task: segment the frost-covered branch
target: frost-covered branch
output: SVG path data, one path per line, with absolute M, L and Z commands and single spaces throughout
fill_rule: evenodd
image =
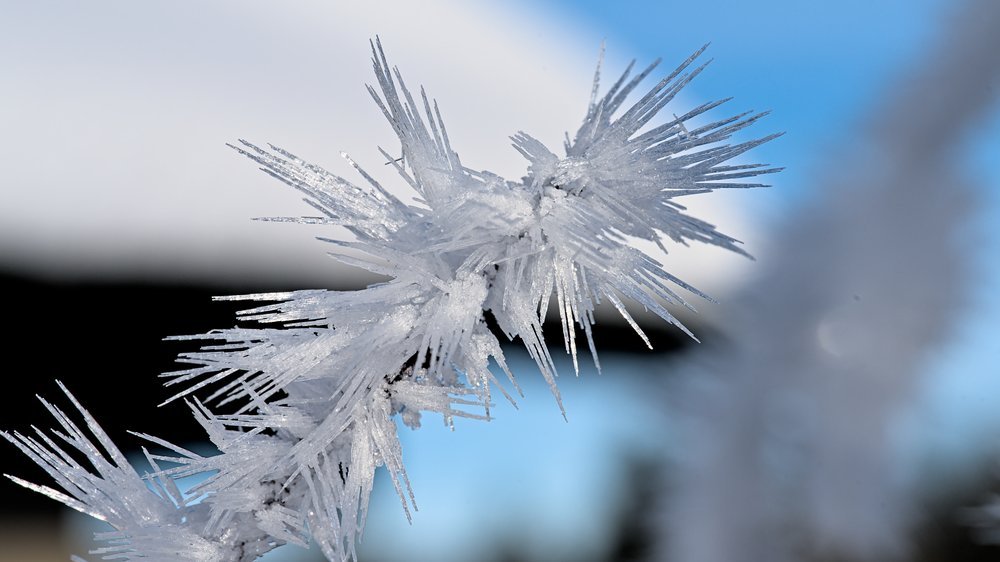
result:
M 111 454 L 108 461 L 74 428 L 69 440 L 95 464 L 96 474 L 72 463 L 51 440 L 38 441 L 15 434 L 9 438 L 48 471 L 71 496 L 15 480 L 108 521 L 118 530 L 114 549 L 94 552 L 122 556 L 201 560 L 250 560 L 282 543 L 304 544 L 310 535 L 330 560 L 354 559 L 377 467 L 386 467 L 408 515 L 415 506 L 402 461 L 394 415 L 416 428 L 424 412 L 489 420 L 494 390 L 512 402 L 518 387 L 486 318 L 490 314 L 506 339 L 520 339 L 559 402 L 555 370 L 541 325 L 554 293 L 565 346 L 576 366 L 579 328 L 596 363 L 592 329 L 596 305 L 607 299 L 649 344 L 624 304 L 630 300 L 687 332 L 667 306 L 690 306 L 677 289 L 706 296 L 666 271 L 658 261 L 631 246 L 629 239 L 699 241 L 742 253 L 737 241 L 685 212 L 677 199 L 718 189 L 757 187 L 751 178 L 777 169 L 727 162 L 777 135 L 726 145 L 731 136 L 763 116 L 745 113 L 703 124 L 691 124 L 724 102 L 706 103 L 663 123 L 653 120 L 706 65 L 694 66 L 702 48 L 629 105 L 625 103 L 659 62 L 632 76 L 632 64 L 603 96 L 598 96 L 599 68 L 585 121 L 560 158 L 537 139 L 520 132 L 512 137 L 514 147 L 528 160 L 528 176 L 517 182 L 465 167 L 451 145 L 440 111 L 421 89 L 415 97 L 376 41 L 372 46 L 376 85 L 367 89 L 401 141 L 401 160 L 382 152 L 417 199 L 403 201 L 348 158 L 365 183 L 360 187 L 275 146 L 261 147 L 242 140 L 234 148 L 270 175 L 300 191 L 318 216 L 276 220 L 342 226 L 353 239 L 325 239 L 337 260 L 389 277 L 389 281 L 355 292 L 316 290 L 226 297 L 254 304 L 239 314 L 240 326 L 177 339 L 209 341 L 198 351 L 179 356 L 186 369 L 163 375 L 176 393 L 170 400 L 184 399 L 221 454 L 205 458 L 148 435 L 143 437 L 173 452 L 149 456 L 160 490 L 151 492 L 82 408 L 90 429 Z M 198 474 L 208 477 L 183 495 L 173 480 Z M 496 364 L 508 382 L 497 381 L 491 363 Z
M 900 481 L 892 439 L 893 426 L 913 397 L 926 357 L 949 338 L 972 278 L 970 263 L 958 237 L 970 220 L 975 192 L 962 164 L 955 163 L 963 143 L 998 97 L 989 87 L 1000 79 L 1000 4 L 986 0 L 961 2 L 944 34 L 919 59 L 920 63 L 873 113 L 866 127 L 832 158 L 812 208 L 798 212 L 776 232 L 772 258 L 727 317 L 732 345 L 700 359 L 714 377 L 699 371 L 680 398 L 689 415 L 681 438 L 689 445 L 672 476 L 665 558 L 690 562 L 726 562 L 737 560 L 802 561 L 804 549 L 855 560 L 888 560 L 906 556 L 906 534 L 919 508 Z

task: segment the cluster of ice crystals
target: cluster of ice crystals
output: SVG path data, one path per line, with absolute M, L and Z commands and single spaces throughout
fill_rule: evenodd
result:
M 591 330 L 596 306 L 605 298 L 643 335 L 623 305 L 629 299 L 680 327 L 663 303 L 687 305 L 676 287 L 704 296 L 664 270 L 658 262 L 628 244 L 629 237 L 705 242 L 742 253 L 735 240 L 687 214 L 675 198 L 724 188 L 755 187 L 742 179 L 775 171 L 760 165 L 723 164 L 774 136 L 732 145 L 722 143 L 761 116 L 744 114 L 690 129 L 684 124 L 723 102 L 708 103 L 658 125 L 651 121 L 704 66 L 691 68 L 700 50 L 622 112 L 626 99 L 658 65 L 654 63 L 631 79 L 631 65 L 603 97 L 597 97 L 598 78 L 585 121 L 561 158 L 526 133 L 511 138 L 529 163 L 527 176 L 518 182 L 465 167 L 451 145 L 439 110 L 422 91 L 416 99 L 376 42 L 372 50 L 377 86 L 368 90 L 401 141 L 402 159 L 381 151 L 419 200 L 412 205 L 399 199 L 348 158 L 368 185 L 358 186 L 275 146 L 261 147 L 242 140 L 235 149 L 259 164 L 263 171 L 303 193 L 319 216 L 280 220 L 344 226 L 353 240 L 326 239 L 338 260 L 391 278 L 387 282 L 351 292 L 317 290 L 227 297 L 257 304 L 239 314 L 240 326 L 182 338 L 212 342 L 178 359 L 191 367 L 163 375 L 179 389 L 174 398 L 185 399 L 221 454 L 207 458 L 144 435 L 173 453 L 149 458 L 156 471 L 146 479 L 163 485 L 150 491 L 84 411 L 89 426 L 111 453 L 114 467 L 74 429 L 69 439 L 95 463 L 96 474 L 66 460 L 54 442 L 15 435 L 10 438 L 48 471 L 73 497 L 45 488 L 34 488 L 114 525 L 113 545 L 96 553 L 157 559 L 250 560 L 275 546 L 315 539 L 330 560 L 356 559 L 355 540 L 361 535 L 376 468 L 386 467 L 408 515 L 413 505 L 393 416 L 416 428 L 422 412 L 437 412 L 449 423 L 455 416 L 489 420 L 493 389 L 514 400 L 506 385 L 519 392 L 493 330 L 487 327 L 488 312 L 507 339 L 520 339 L 558 400 L 555 369 L 541 327 L 553 293 L 562 323 L 563 344 L 576 363 L 578 326 L 597 362 Z M 197 474 L 209 476 L 185 496 L 175 486 L 174 479 Z M 490 363 L 495 363 L 508 381 L 498 382 Z M 196 505 L 186 504 L 188 496 L 204 498 Z

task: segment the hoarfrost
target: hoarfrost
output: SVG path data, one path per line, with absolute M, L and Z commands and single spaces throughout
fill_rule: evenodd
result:
M 319 216 L 271 220 L 343 226 L 354 239 L 324 239 L 335 259 L 391 278 L 364 290 L 345 292 L 317 290 L 224 297 L 253 304 L 238 315 L 246 326 L 175 338 L 211 342 L 178 358 L 188 368 L 165 374 L 165 385 L 179 389 L 172 399 L 184 399 L 221 454 L 205 458 L 143 434 L 172 454 L 149 457 L 155 471 L 144 481 L 130 467 L 82 408 L 89 426 L 112 455 L 114 467 L 54 410 L 75 445 L 95 463 L 96 475 L 69 461 L 52 440 L 7 436 L 50 473 L 70 495 L 14 480 L 111 523 L 119 531 L 104 538 L 114 545 L 94 552 L 109 559 L 138 557 L 204 560 L 250 560 L 284 543 L 304 544 L 310 534 L 330 560 L 356 559 L 355 542 L 362 532 L 376 468 L 386 467 L 408 517 L 416 507 L 403 464 L 393 416 L 416 428 L 422 412 L 439 412 L 449 424 L 454 417 L 489 419 L 493 388 L 513 403 L 512 393 L 495 378 L 490 364 L 498 365 L 515 393 L 520 392 L 485 316 L 490 313 L 507 339 L 520 338 L 559 403 L 555 369 L 542 329 L 543 317 L 555 293 L 565 349 L 577 364 L 579 326 L 596 363 L 592 329 L 595 307 L 606 298 L 645 339 L 623 304 L 628 299 L 686 331 L 665 305 L 690 306 L 676 289 L 706 296 L 664 270 L 662 264 L 628 244 L 628 239 L 696 241 L 743 253 L 738 241 L 686 213 L 676 199 L 717 189 L 758 187 L 753 177 L 778 170 L 764 166 L 725 163 L 777 135 L 737 144 L 723 143 L 764 115 L 745 113 L 697 127 L 684 124 L 726 101 L 707 103 L 658 125 L 652 120 L 706 65 L 694 66 L 700 49 L 628 107 L 625 102 L 660 61 L 632 76 L 632 64 L 602 97 L 597 76 L 585 121 L 560 157 L 525 132 L 511 136 L 514 148 L 528 160 L 528 173 L 519 183 L 465 167 L 450 143 L 441 112 L 421 88 L 415 97 L 376 41 L 372 46 L 376 86 L 367 89 L 401 141 L 401 159 L 379 150 L 417 198 L 414 204 L 402 201 L 344 154 L 366 184 L 360 187 L 273 145 L 262 147 L 243 140 L 232 147 L 280 181 L 301 192 Z M 197 474 L 209 476 L 184 496 L 173 480 Z M 161 494 L 150 493 L 145 482 L 162 482 Z M 191 495 L 205 498 L 197 506 L 186 503 Z

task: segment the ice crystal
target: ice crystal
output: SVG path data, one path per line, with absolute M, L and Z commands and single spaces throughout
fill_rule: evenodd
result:
M 686 331 L 666 305 L 690 306 L 676 288 L 706 297 L 631 245 L 629 239 L 699 241 L 743 253 L 736 240 L 684 212 L 677 198 L 724 188 L 757 187 L 748 179 L 777 169 L 725 163 L 776 135 L 732 145 L 723 142 L 764 115 L 746 113 L 698 126 L 690 123 L 723 102 L 707 103 L 659 124 L 652 120 L 706 65 L 693 66 L 702 48 L 623 111 L 630 94 L 657 68 L 659 60 L 632 77 L 632 64 L 602 97 L 597 97 L 600 65 L 586 118 L 561 158 L 525 132 L 512 136 L 514 147 L 529 161 L 527 176 L 516 182 L 465 167 L 451 145 L 439 108 L 421 90 L 415 98 L 376 40 L 372 47 L 376 86 L 367 88 L 401 142 L 402 158 L 381 152 L 417 198 L 404 202 L 344 155 L 368 185 L 360 187 L 280 148 L 241 141 L 234 148 L 260 165 L 263 171 L 303 193 L 319 216 L 271 219 L 344 227 L 354 239 L 327 239 L 337 260 L 389 277 L 389 281 L 354 292 L 315 290 L 225 297 L 256 304 L 239 314 L 240 326 L 177 339 L 208 340 L 212 343 L 178 358 L 190 368 L 164 375 L 188 404 L 221 454 L 203 457 L 151 436 L 142 436 L 173 452 L 148 456 L 154 472 L 145 479 L 158 484 L 149 489 L 87 413 L 78 406 L 92 432 L 109 453 L 109 460 L 59 411 L 49 408 L 70 435 L 63 438 L 93 461 L 96 474 L 73 462 L 49 437 L 7 436 L 48 471 L 70 495 L 18 481 L 112 524 L 118 531 L 105 537 L 113 545 L 95 552 L 107 557 L 206 560 L 249 560 L 284 543 L 304 544 L 311 535 L 330 560 L 356 559 L 355 540 L 361 535 L 376 468 L 386 467 L 408 516 L 415 505 L 403 465 L 394 416 L 416 428 L 423 412 L 439 412 L 449 424 L 454 417 L 489 419 L 494 390 L 512 402 L 518 389 L 494 331 L 487 326 L 488 313 L 507 339 L 520 339 L 559 402 L 555 369 L 541 326 L 554 293 L 566 349 L 577 363 L 577 326 L 597 362 L 591 330 L 596 305 L 607 299 L 646 340 L 624 305 L 628 299 Z M 208 475 L 202 483 L 182 494 L 174 479 L 197 474 Z

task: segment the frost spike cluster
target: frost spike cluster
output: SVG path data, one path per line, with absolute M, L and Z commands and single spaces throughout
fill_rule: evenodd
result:
M 15 480 L 114 525 L 118 532 L 102 537 L 112 545 L 93 552 L 111 559 L 251 560 L 286 542 L 304 545 L 311 535 L 330 560 L 356 559 L 355 541 L 361 535 L 376 468 L 386 466 L 407 513 L 416 508 L 404 468 L 393 415 L 418 428 L 423 411 L 440 413 L 448 424 L 456 416 L 489 420 L 494 390 L 515 401 L 490 367 L 495 362 L 515 393 L 519 390 L 485 314 L 490 313 L 507 339 L 520 339 L 559 401 L 555 368 L 541 328 L 553 294 L 560 318 L 564 346 L 577 362 L 577 327 L 597 363 L 591 329 L 596 306 L 606 299 L 650 343 L 624 306 L 630 300 L 686 331 L 663 304 L 691 307 L 676 291 L 678 287 L 705 298 L 629 243 L 630 238 L 704 242 L 742 253 L 737 241 L 685 212 L 675 198 L 726 188 L 757 187 L 745 179 L 777 170 L 759 165 L 725 165 L 728 161 L 777 135 L 733 145 L 719 144 L 763 115 L 746 113 L 695 127 L 688 123 L 724 102 L 708 103 L 657 125 L 652 120 L 706 66 L 692 67 L 702 48 L 625 110 L 626 99 L 657 66 L 657 61 L 632 78 L 630 66 L 603 97 L 597 97 L 600 65 L 586 119 L 561 158 L 522 131 L 512 137 L 514 146 L 529 162 L 527 176 L 518 182 L 465 167 L 450 143 L 440 111 L 422 90 L 416 99 L 376 42 L 372 47 L 377 87 L 367 88 L 401 141 L 402 159 L 382 153 L 419 199 L 404 203 L 348 158 L 368 186 L 358 186 L 275 146 L 263 148 L 242 140 L 236 150 L 258 163 L 263 171 L 303 193 L 318 216 L 275 220 L 344 226 L 354 240 L 325 239 L 338 260 L 391 278 L 361 291 L 315 290 L 227 297 L 258 304 L 240 313 L 238 327 L 174 339 L 210 340 L 199 350 L 178 357 L 189 368 L 163 375 L 190 408 L 221 454 L 205 458 L 151 436 L 141 435 L 171 453 L 146 456 L 154 472 L 145 478 L 161 485 L 148 489 L 92 418 L 77 404 L 103 453 L 58 410 L 51 409 L 68 434 L 57 435 L 89 458 L 97 472 L 74 463 L 49 436 L 5 435 L 52 475 L 67 494 Z M 202 484 L 182 494 L 174 480 L 198 474 L 208 475 Z

